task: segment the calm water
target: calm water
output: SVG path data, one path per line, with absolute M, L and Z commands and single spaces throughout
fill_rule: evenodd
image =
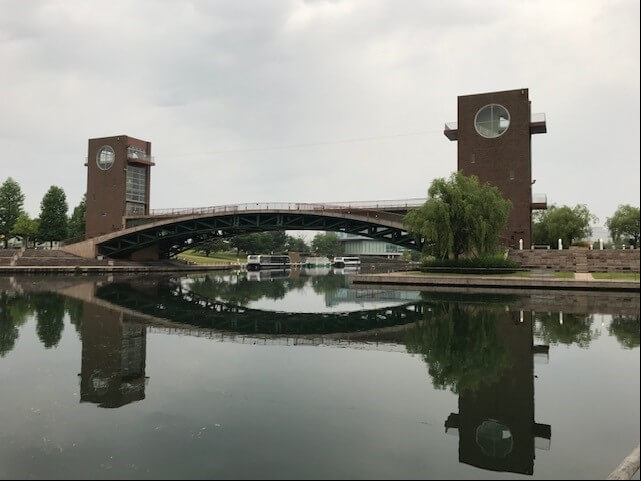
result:
M 182 276 L 0 278 L 0 478 L 249 478 L 515 478 L 604 478 L 639 441 L 639 295 L 526 293 L 513 296 L 348 288 L 344 276 L 327 271 Z

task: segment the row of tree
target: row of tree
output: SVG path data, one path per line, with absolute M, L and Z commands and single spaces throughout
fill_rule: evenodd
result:
M 212 253 L 234 250 L 250 254 L 298 252 L 308 254 L 313 253 L 318 255 L 333 256 L 341 255 L 342 247 L 337 235 L 332 233 L 320 233 L 315 236 L 309 246 L 304 239 L 288 235 L 283 231 L 268 231 L 235 236 L 228 239 L 218 238 L 200 244 L 193 250 L 203 253 L 208 256 Z
M 476 176 L 468 177 L 457 171 L 448 179 L 440 178 L 433 181 L 428 191 L 428 199 L 422 207 L 409 211 L 404 220 L 408 231 L 424 241 L 424 253 L 442 259 L 475 256 L 480 257 L 494 254 L 500 251 L 500 238 L 506 226 L 511 208 L 511 202 L 503 198 L 498 188 L 480 182 Z M 591 225 L 598 220 L 584 204 L 573 207 L 552 205 L 549 209 L 535 213 L 533 221 L 533 240 L 535 244 L 557 245 L 560 238 L 567 247 L 591 235 Z M 628 205 L 620 205 L 614 214 L 606 223 L 614 242 L 639 247 L 640 215 L 639 208 Z
M 40 214 L 38 218 L 32 219 L 24 209 L 24 201 L 25 197 L 18 183 L 10 177 L 0 186 L 0 236 L 6 249 L 10 237 L 17 237 L 23 240 L 26 246 L 29 242 L 42 241 L 51 242 L 84 235 L 85 229 L 85 222 L 86 200 L 84 196 L 79 205 L 75 207 L 71 217 L 67 218 L 68 206 L 65 193 L 61 187 L 51 186 L 42 199 L 40 206 Z
M 589 237 L 592 233 L 591 224 L 597 222 L 598 218 L 592 214 L 585 205 L 580 204 L 573 207 L 552 205 L 545 211 L 540 211 L 535 214 L 533 220 L 533 240 L 535 244 L 548 245 L 555 247 L 561 238 L 564 246 L 568 247 Z M 613 216 L 607 219 L 606 224 L 613 242 L 630 246 L 639 247 L 640 223 L 640 208 L 627 205 L 619 205 Z
M 470 255 L 483 256 L 499 252 L 500 237 L 505 228 L 511 208 L 510 201 L 503 199 L 498 188 L 480 182 L 475 176 L 468 177 L 457 171 L 448 179 L 439 178 L 433 181 L 428 191 L 429 198 L 422 207 L 410 211 L 404 219 L 408 230 L 425 241 L 425 253 L 440 258 L 456 258 Z M 23 209 L 24 196 L 18 183 L 9 177 L 0 187 L 0 234 L 6 248 L 10 236 L 20 237 L 27 243 L 35 240 L 51 242 L 84 235 L 85 227 L 86 197 L 82 199 L 69 218 L 65 192 L 59 187 L 52 185 L 41 201 L 40 217 L 32 220 Z M 197 249 L 207 254 L 234 249 L 252 254 L 257 253 L 294 251 L 331 256 L 341 254 L 341 246 L 337 236 L 331 233 L 316 235 L 310 246 L 302 239 L 290 236 L 281 230 L 235 236 L 229 240 L 217 239 L 201 245 Z M 548 210 L 536 212 L 533 221 L 533 243 L 555 246 L 560 238 L 566 247 L 591 235 L 591 224 L 598 220 L 584 204 L 573 207 L 552 205 Z M 640 229 L 640 208 L 621 204 L 616 212 L 606 222 L 613 241 L 639 247 Z
M 25 197 L 18 183 L 10 177 L 0 187 L 0 236 L 6 249 L 10 237 L 18 237 L 26 243 L 38 241 L 55 241 L 84 236 L 85 229 L 86 197 L 75 207 L 71 216 L 67 217 L 68 207 L 65 193 L 60 187 L 51 186 L 41 201 L 40 217 L 33 219 L 23 210 Z M 275 253 L 290 252 L 315 253 L 321 255 L 333 256 L 341 254 L 341 245 L 337 236 L 331 233 L 316 235 L 310 246 L 302 239 L 288 235 L 283 231 L 253 233 L 236 236 L 229 239 L 215 239 L 199 245 L 196 249 L 208 255 L 213 252 L 229 251 L 233 249 L 251 254 L 271 252 Z

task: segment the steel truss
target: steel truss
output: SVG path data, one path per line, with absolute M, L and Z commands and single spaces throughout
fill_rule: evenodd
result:
M 204 242 L 217 238 L 225 238 L 248 233 L 285 230 L 312 230 L 349 233 L 362 236 L 415 250 L 422 249 L 422 243 L 405 230 L 378 223 L 374 219 L 367 221 L 304 213 L 236 213 L 234 214 L 183 220 L 179 218 L 174 222 L 129 233 L 113 238 L 98 245 L 99 253 L 108 257 L 117 258 L 127 257 L 134 252 L 157 244 L 161 258 L 168 258 Z

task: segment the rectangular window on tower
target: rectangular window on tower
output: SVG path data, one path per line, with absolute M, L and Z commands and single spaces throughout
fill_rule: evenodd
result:
M 146 199 L 146 175 L 147 167 L 143 167 L 130 165 L 127 167 L 126 184 L 126 200 L 145 203 Z
M 126 215 L 144 215 L 145 213 L 145 204 L 129 202 L 127 202 L 126 205 Z

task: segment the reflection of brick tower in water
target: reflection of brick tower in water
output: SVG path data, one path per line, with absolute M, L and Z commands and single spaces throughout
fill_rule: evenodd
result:
M 547 355 L 547 346 L 533 346 L 532 316 L 530 312 L 511 311 L 496 317 L 497 340 L 507 352 L 510 364 L 495 383 L 483 385 L 473 392 L 464 392 L 459 395 L 459 414 L 450 414 L 445 423 L 446 433 L 459 432 L 459 461 L 479 468 L 533 475 L 535 448 L 549 449 L 549 441 L 551 437 L 551 426 L 543 424 L 537 424 L 534 419 L 534 356 L 540 353 Z
M 146 330 L 144 325 L 135 323 L 125 314 L 90 303 L 86 301 L 83 306 L 82 337 L 81 402 L 92 402 L 104 408 L 116 408 L 145 398 Z

